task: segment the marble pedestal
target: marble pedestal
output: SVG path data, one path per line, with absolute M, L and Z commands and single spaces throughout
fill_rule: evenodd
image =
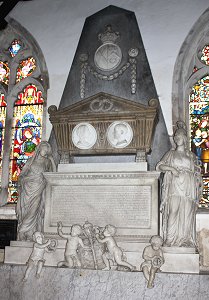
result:
M 199 266 L 199 254 L 195 252 L 195 248 L 167 247 L 163 247 L 164 256 L 165 260 L 165 264 L 161 267 L 162 272 L 177 273 L 188 273 L 199 274 L 200 269 Z
M 33 242 L 12 241 L 9 247 L 5 247 L 5 256 L 4 263 L 7 264 L 25 265 L 32 251 L 33 246 Z M 140 271 L 140 266 L 143 260 L 142 257 L 142 253 L 144 248 L 148 244 L 142 243 L 131 243 L 128 252 L 126 248 L 126 243 L 120 243 L 119 241 L 118 245 L 123 249 L 128 262 L 135 266 L 137 271 Z M 58 240 L 58 244 L 57 248 L 55 252 L 45 252 L 44 256 L 45 262 L 45 266 L 52 266 L 56 267 L 59 262 L 64 260 L 64 253 L 66 242 L 63 238 L 62 240 Z
M 186 251 L 186 249 L 179 250 L 174 248 L 172 252 L 171 249 L 164 249 L 165 264 L 161 267 L 161 271 L 167 273 L 186 273 L 199 274 L 199 254 L 197 254 Z M 30 242 L 12 241 L 10 247 L 5 247 L 5 258 L 4 262 L 7 264 L 25 265 L 31 253 L 33 244 L 34 243 Z M 149 244 L 143 243 L 129 243 L 129 249 L 127 249 L 127 243 L 122 243 L 118 242 L 118 244 L 124 251 L 125 256 L 127 257 L 127 261 L 136 267 L 136 271 L 140 271 L 140 266 L 143 261 L 142 257 L 143 249 Z M 66 241 L 64 240 L 58 240 L 58 246 L 55 252 L 49 253 L 45 252 L 45 266 L 52 266 L 56 267 L 58 263 L 64 259 L 64 253 Z

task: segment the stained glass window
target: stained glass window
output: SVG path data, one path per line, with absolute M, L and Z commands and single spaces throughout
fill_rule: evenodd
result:
M 4 94 L 0 92 L 0 171 L 1 169 L 3 153 L 4 137 L 5 122 L 6 116 L 6 103 L 4 99 Z
M 23 93 L 20 93 L 14 107 L 13 126 L 13 130 L 12 135 L 13 139 L 11 155 L 10 168 L 10 181 L 9 185 L 11 200 L 9 201 L 13 202 L 17 200 L 18 196 L 17 185 L 17 181 L 20 173 L 24 165 L 28 159 L 32 156 L 37 145 L 40 143 L 42 134 L 43 101 L 42 92 L 37 90 L 37 87 L 34 85 L 29 85 L 24 89 Z
M 11 56 L 13 57 L 17 54 L 21 47 L 21 42 L 19 40 L 15 39 L 11 44 L 11 45 L 8 50 L 9 50 Z
M 209 207 L 209 76 L 206 76 L 201 79 L 194 85 L 190 94 L 189 103 L 190 114 L 191 146 L 192 151 L 196 154 L 200 162 L 202 170 L 203 182 L 204 186 L 203 193 L 203 198 L 201 199 L 200 206 L 203 207 Z
M 201 60 L 207 65 L 209 65 L 209 45 L 206 45 L 202 50 Z
M 0 82 L 2 82 L 8 85 L 9 79 L 9 75 L 10 71 L 8 65 L 8 64 L 9 63 L 5 62 L 0 61 Z
M 35 69 L 36 67 L 36 62 L 34 58 L 33 57 L 29 57 L 29 58 L 20 62 L 18 67 L 17 70 L 16 82 L 18 82 L 22 80 L 22 79 L 27 77 L 30 76 Z

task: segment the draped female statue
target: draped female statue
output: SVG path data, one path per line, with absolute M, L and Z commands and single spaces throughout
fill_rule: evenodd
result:
M 33 155 L 31 158 L 29 158 L 22 170 L 18 180 L 19 188 L 19 199 L 16 208 L 16 212 L 18 220 L 18 240 L 32 240 L 32 236 L 34 232 L 43 230 L 44 206 L 43 192 L 44 192 L 46 185 L 46 180 L 43 175 L 44 172 L 52 172 L 56 171 L 56 167 L 52 155 L 51 146 L 47 142 L 43 141 L 37 146 Z
M 196 247 L 195 230 L 195 216 L 202 190 L 202 183 L 201 170 L 197 158 L 187 147 L 187 138 L 186 127 L 184 123 L 179 121 L 173 138 L 177 148 L 169 150 L 157 165 L 156 170 L 164 173 L 162 188 L 162 195 L 161 210 L 163 218 L 163 237 L 165 246 L 192 247 Z

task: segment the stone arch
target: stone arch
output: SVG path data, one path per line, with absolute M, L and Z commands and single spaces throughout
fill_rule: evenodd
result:
M 42 135 L 42 139 L 45 139 L 46 129 L 46 117 L 47 109 L 46 111 L 47 91 L 49 87 L 49 76 L 45 60 L 42 52 L 38 44 L 32 35 L 22 26 L 15 20 L 11 18 L 7 18 L 8 25 L 2 32 L 0 39 L 0 58 L 7 60 L 10 64 L 10 82 L 7 88 L 5 88 L 3 83 L 0 83 L 0 89 L 6 91 L 7 105 L 7 113 L 5 129 L 4 152 L 2 163 L 1 193 L 0 196 L 0 205 L 4 205 L 7 201 L 8 194 L 9 180 L 10 149 L 12 144 L 11 138 L 14 103 L 19 93 L 29 84 L 35 84 L 40 91 L 41 91 L 45 101 L 43 108 Z M 29 57 L 34 57 L 36 62 L 36 68 L 29 77 L 24 78 L 19 82 L 16 81 L 16 71 L 18 66 L 21 61 L 26 59 Z M 16 55 L 12 58 L 8 53 L 8 49 L 14 39 L 20 40 L 22 44 L 22 47 Z
M 183 120 L 189 127 L 189 95 L 191 91 L 193 85 L 200 79 L 205 76 L 209 74 L 209 66 L 200 61 L 200 52 L 204 45 L 209 44 L 209 7 L 199 18 L 191 29 L 182 45 L 180 50 L 174 67 L 174 71 L 172 89 L 172 123 L 174 127 L 177 120 Z M 198 71 L 194 72 L 193 73 L 193 69 L 196 65 Z

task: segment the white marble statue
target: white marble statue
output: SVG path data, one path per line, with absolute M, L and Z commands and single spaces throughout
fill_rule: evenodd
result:
M 34 153 L 32 157 L 28 159 L 20 174 L 18 183 L 19 185 L 19 199 L 16 208 L 16 212 L 18 220 L 18 240 L 32 240 L 33 233 L 37 231 L 42 231 L 43 229 L 44 205 L 43 192 L 46 186 L 46 181 L 43 175 L 44 172 L 56 171 L 56 167 L 52 155 L 51 147 L 48 142 L 42 141 L 36 148 Z
M 90 250 L 89 247 L 84 246 L 82 239 L 78 236 L 83 233 L 82 227 L 80 225 L 76 224 L 72 225 L 71 228 L 71 233 L 69 234 L 63 234 L 62 229 L 62 222 L 58 222 L 58 227 L 57 229 L 59 236 L 67 240 L 64 256 L 65 260 L 58 263 L 58 267 L 80 268 L 81 268 L 81 262 L 77 252 L 78 252 L 78 247 L 80 246 L 86 250 Z
M 102 257 L 104 262 L 106 266 L 103 270 L 111 270 L 110 261 L 114 262 L 113 263 L 113 265 L 126 267 L 130 269 L 132 272 L 136 268 L 124 260 L 124 256 L 121 248 L 119 248 L 114 238 L 114 236 L 116 233 L 116 227 L 112 225 L 106 225 L 104 229 L 104 231 L 100 232 L 98 227 L 98 232 L 96 235 L 97 240 L 101 243 L 105 243 L 107 248 L 107 251 L 103 253 Z M 100 236 L 103 235 L 103 237 Z
M 156 235 L 151 237 L 150 242 L 151 245 L 145 247 L 142 256 L 144 260 L 145 261 L 141 264 L 140 269 L 142 270 L 146 280 L 147 280 L 147 287 L 151 289 L 154 285 L 155 273 L 161 269 L 159 268 L 163 265 L 164 261 L 164 258 L 162 249 L 163 241 L 162 237 Z
M 163 217 L 163 232 L 164 246 L 191 247 L 196 247 L 195 226 L 195 216 L 202 189 L 202 183 L 201 170 L 198 164 L 197 158 L 187 147 L 188 142 L 187 139 L 186 127 L 183 122 L 179 121 L 173 138 L 176 145 L 176 148 L 167 152 L 160 162 L 156 165 L 156 170 L 165 173 L 164 175 L 162 187 L 162 195 L 161 210 Z
M 44 255 L 47 247 L 49 247 L 52 241 L 50 240 L 46 240 L 48 241 L 44 242 L 44 235 L 40 232 L 36 232 L 33 234 L 33 238 L 34 242 L 33 249 L 28 261 L 27 262 L 27 268 L 24 276 L 23 281 L 27 281 L 28 278 L 30 273 L 35 266 L 37 268 L 36 273 L 36 277 L 39 278 L 45 261 L 44 259 Z M 51 251 L 50 248 L 49 251 Z

